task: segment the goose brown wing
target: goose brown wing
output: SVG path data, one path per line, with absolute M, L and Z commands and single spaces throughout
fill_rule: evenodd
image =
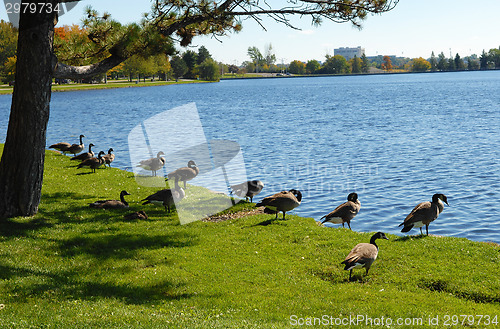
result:
M 355 246 L 350 252 L 342 263 L 346 265 L 344 269 L 348 269 L 356 264 L 356 263 L 361 264 L 371 264 L 376 258 L 378 253 L 378 249 L 373 244 L 367 243 L 360 243 Z
M 429 220 L 432 216 L 432 207 L 431 202 L 427 201 L 428 202 L 423 202 L 417 205 L 405 219 L 403 223 L 398 226 L 404 225 L 407 225 L 418 222 Z

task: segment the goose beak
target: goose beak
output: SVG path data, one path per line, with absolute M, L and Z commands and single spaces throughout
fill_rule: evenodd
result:
M 389 240 L 387 236 L 384 236 L 383 239 Z

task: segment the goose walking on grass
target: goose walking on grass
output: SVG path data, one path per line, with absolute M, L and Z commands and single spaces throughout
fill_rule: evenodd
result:
M 160 156 L 165 155 L 162 151 L 157 152 L 157 156 L 146 160 L 142 160 L 137 167 L 140 167 L 144 169 L 152 172 L 152 176 L 156 176 L 156 171 L 161 169 L 165 164 L 165 159 Z
M 369 243 L 360 243 L 355 246 L 350 252 L 345 259 L 341 264 L 345 264 L 344 270 L 349 270 L 349 281 L 351 280 L 352 270 L 356 268 L 366 268 L 366 275 L 368 275 L 368 272 L 371 266 L 377 257 L 378 253 L 378 247 L 375 242 L 375 240 L 380 239 L 384 239 L 388 240 L 387 236 L 381 232 L 376 232 L 371 238 Z
M 320 220 L 323 219 L 322 224 L 326 222 L 332 222 L 330 223 L 341 224 L 344 228 L 344 223 L 348 224 L 349 229 L 353 230 L 350 225 L 350 221 L 357 215 L 361 207 L 360 201 L 358 199 L 358 195 L 355 193 L 350 193 L 347 198 L 347 202 L 344 203 L 335 208 L 332 212 L 322 217 Z
M 245 197 L 245 198 L 247 202 L 249 197 L 250 198 L 250 202 L 253 202 L 253 197 L 259 194 L 262 190 L 264 186 L 263 182 L 259 180 L 252 180 L 250 181 L 249 181 L 238 184 L 231 186 L 231 190 L 232 195 L 233 193 L 242 198 Z
M 194 160 L 190 160 L 187 165 L 187 167 L 183 167 L 179 168 L 172 172 L 167 175 L 168 179 L 177 179 L 184 182 L 184 189 L 186 189 L 186 182 L 191 180 L 195 178 L 199 173 L 199 169 L 196 164 Z
M 64 154 L 68 153 L 72 153 L 68 150 L 73 146 L 76 145 L 80 145 L 78 144 L 72 144 L 65 142 L 58 142 L 60 143 L 56 143 L 49 146 L 49 148 L 52 148 L 58 150 Z M 80 135 L 80 144 L 82 144 L 83 145 L 82 138 L 86 136 L 83 135 Z M 82 148 L 83 151 L 83 146 Z M 78 151 L 77 153 L 79 153 Z
M 255 205 L 258 207 L 262 206 L 266 207 L 266 213 L 276 213 L 276 220 L 278 217 L 278 213 L 281 211 L 283 215 L 282 219 L 285 220 L 285 213 L 299 206 L 301 202 L 302 198 L 302 194 L 299 190 L 292 189 L 288 191 L 283 191 L 267 197 L 263 199 Z
M 103 157 L 104 160 L 107 165 L 111 168 L 111 164 L 114 160 L 115 159 L 115 155 L 111 153 L 114 151 L 113 148 L 111 148 L 108 150 L 108 154 L 105 154 Z
M 88 204 L 91 208 L 110 209 L 115 209 L 128 208 L 129 206 L 124 197 L 125 195 L 129 195 L 131 194 L 124 190 L 120 192 L 120 200 L 99 200 L 93 203 Z
M 421 235 L 423 235 L 422 228 L 425 224 L 426 228 L 426 233 L 428 236 L 428 228 L 429 224 L 435 220 L 443 210 L 444 206 L 443 202 L 449 206 L 447 198 L 444 194 L 434 194 L 430 203 L 429 201 L 425 202 L 419 203 L 411 212 L 399 226 L 403 226 L 402 232 L 409 232 L 413 228 L 420 228 Z
M 185 196 L 185 190 L 178 186 L 178 181 L 176 178 L 175 185 L 175 189 L 163 189 L 147 197 L 140 201 L 145 201 L 142 205 L 150 204 L 154 204 L 163 205 L 166 211 L 170 213 L 170 207 L 175 205 L 175 203 L 181 201 Z
M 100 151 L 97 158 L 93 157 L 84 161 L 79 164 L 77 168 L 79 169 L 85 167 L 92 169 L 93 173 L 95 173 L 97 168 L 104 164 L 104 160 L 102 157 L 103 154 L 104 156 L 104 152 L 102 151 Z
M 74 157 L 75 155 L 83 151 L 84 149 L 83 137 L 85 137 L 83 134 L 79 136 L 80 140 L 80 143 L 78 144 L 73 144 L 67 149 L 66 150 L 67 153 L 72 153 Z
M 83 161 L 91 158 L 95 156 L 94 152 L 91 150 L 93 146 L 96 146 L 92 143 L 90 143 L 89 146 L 89 151 L 84 153 L 82 153 L 78 155 L 71 158 L 70 160 L 74 160 Z

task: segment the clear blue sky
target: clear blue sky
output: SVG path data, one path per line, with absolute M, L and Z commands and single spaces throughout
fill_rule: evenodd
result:
M 480 55 L 483 49 L 498 48 L 500 44 L 500 0 L 401 0 L 395 9 L 382 15 L 370 16 L 364 21 L 363 29 L 359 30 L 348 23 L 340 24 L 326 21 L 319 27 L 312 27 L 308 18 L 294 19 L 301 31 L 293 30 L 268 19 L 264 19 L 265 31 L 252 20 L 243 21 L 243 32 L 221 38 L 221 42 L 209 37 L 199 37 L 194 39 L 193 46 L 205 45 L 216 60 L 231 64 L 239 64 L 248 59 L 247 48 L 254 45 L 263 51 L 267 43 L 271 44 L 279 61 L 289 62 L 295 59 L 305 61 L 312 59 L 323 60 L 326 54 L 333 54 L 333 48 L 363 46 L 368 56 L 377 55 L 393 55 L 409 57 L 430 57 L 432 50 L 436 55 L 442 52 L 448 57 L 457 53 L 464 57 L 474 53 Z M 72 10 L 61 17 L 58 25 L 71 24 L 79 24 L 85 7 L 90 5 L 99 11 L 108 11 L 116 19 L 124 23 L 137 21 L 141 18 L 140 14 L 149 10 L 151 4 L 150 0 L 84 0 Z M 0 9 L 0 18 L 7 19 L 3 5 Z

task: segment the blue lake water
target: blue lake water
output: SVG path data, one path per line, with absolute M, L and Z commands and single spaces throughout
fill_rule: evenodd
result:
M 127 133 L 144 119 L 172 108 L 192 102 L 196 104 L 207 140 L 224 139 L 236 141 L 242 147 L 248 178 L 264 180 L 265 189 L 254 201 L 284 189 L 297 188 L 303 192 L 303 202 L 294 212 L 317 220 L 345 201 L 348 193 L 356 191 L 362 204 L 361 211 L 351 224 L 355 231 L 380 231 L 401 234 L 398 226 L 417 203 L 430 200 L 434 193 L 445 193 L 450 204 L 430 227 L 430 234 L 466 237 L 473 240 L 500 242 L 500 71 L 477 72 L 275 79 L 224 81 L 219 83 L 52 93 L 51 115 L 47 133 L 47 145 L 61 141 L 77 141 L 80 132 L 87 136 L 85 143 L 96 143 L 96 150 L 114 148 L 116 155 L 115 166 L 128 170 L 132 167 L 128 153 Z M 5 141 L 11 96 L 0 96 L 0 142 Z M 410 233 L 417 234 L 419 230 L 415 229 Z

